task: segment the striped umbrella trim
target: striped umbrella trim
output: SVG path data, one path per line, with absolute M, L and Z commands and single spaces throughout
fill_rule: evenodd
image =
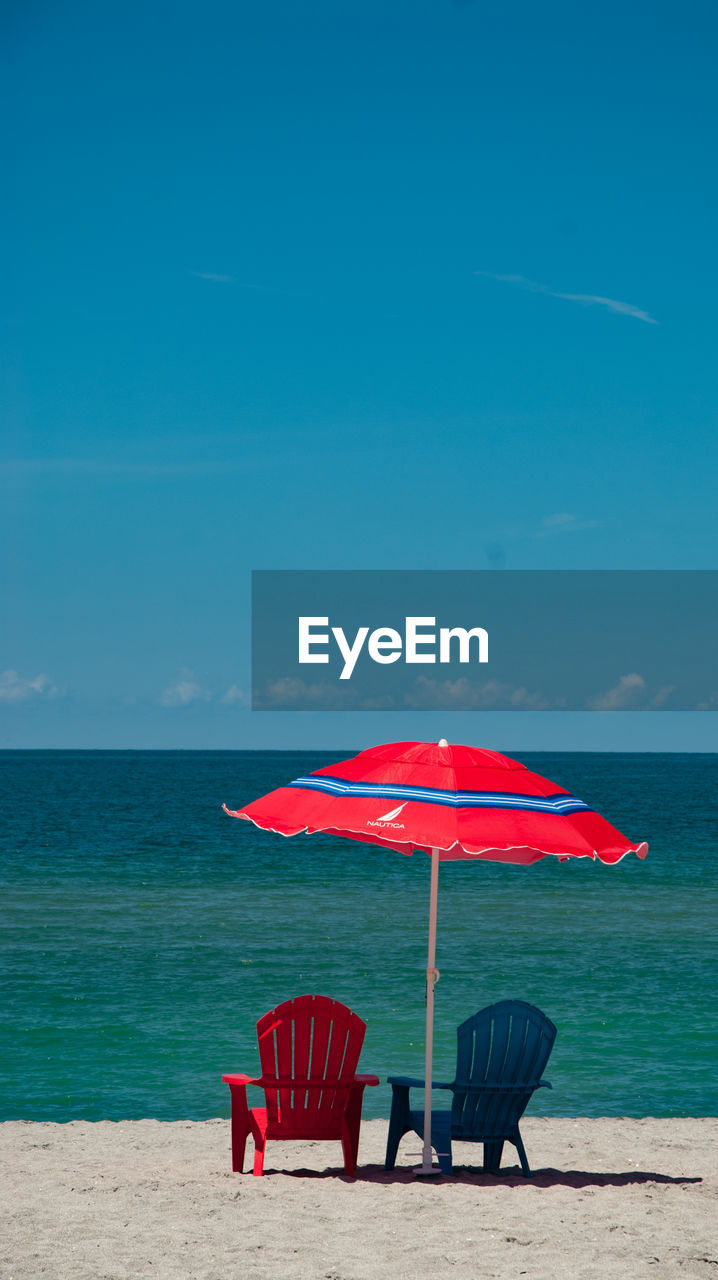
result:
M 563 815 L 579 812 L 591 812 L 590 806 L 572 795 L 562 792 L 547 796 L 539 796 L 511 793 L 480 791 L 450 791 L 407 785 L 395 785 L 354 782 L 327 775 L 312 775 L 289 782 L 288 786 L 306 790 L 313 790 L 332 795 L 353 798 L 393 799 L 446 806 L 456 808 L 486 808 L 519 810 Z

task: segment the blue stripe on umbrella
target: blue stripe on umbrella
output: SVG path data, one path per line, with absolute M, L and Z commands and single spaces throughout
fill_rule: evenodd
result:
M 314 775 L 293 780 L 288 785 L 299 789 L 314 790 L 333 795 L 360 798 L 395 799 L 460 808 L 486 808 L 520 810 L 551 813 L 563 815 L 581 811 L 591 812 L 590 806 L 568 793 L 558 793 L 543 797 L 513 793 L 470 791 L 450 791 L 398 785 L 373 785 L 369 783 L 353 782 L 327 775 L 321 776 Z

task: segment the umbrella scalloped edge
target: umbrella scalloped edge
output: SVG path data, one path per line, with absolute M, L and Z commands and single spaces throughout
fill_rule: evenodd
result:
M 453 849 L 460 849 L 466 857 L 494 861 L 525 864 L 547 857 L 554 857 L 561 861 L 588 857 L 605 865 L 616 865 L 633 852 L 641 859 L 646 859 L 649 847 L 646 842 L 640 842 L 636 845 L 629 844 L 614 857 L 606 858 L 593 849 L 581 854 L 513 845 L 508 845 L 500 849 L 495 846 L 472 848 L 463 843 L 454 841 L 450 846 L 436 846 L 440 853 L 450 854 Z M 232 811 L 223 802 L 222 809 L 228 816 L 249 821 L 258 828 L 288 837 L 300 834 L 326 834 L 349 838 L 355 838 L 379 847 L 389 848 L 408 856 L 423 848 L 429 853 L 429 846 L 417 846 L 414 841 L 389 840 L 368 834 L 363 830 L 347 826 L 341 829 L 329 826 L 313 827 L 309 826 L 281 827 L 258 821 L 250 814 L 241 810 Z M 534 857 L 513 858 L 506 856 L 520 849 Z M 453 860 L 459 860 L 460 854 L 455 854 Z

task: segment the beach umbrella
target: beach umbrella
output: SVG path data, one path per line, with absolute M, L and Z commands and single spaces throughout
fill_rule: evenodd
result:
M 462 859 L 530 865 L 544 858 L 589 858 L 614 865 L 631 852 L 645 858 L 649 846 L 630 842 L 583 801 L 514 760 L 493 751 L 452 745 L 443 739 L 437 744 L 404 742 L 381 745 L 297 779 L 236 811 L 223 807 L 228 814 L 285 836 L 320 832 L 366 842 L 410 854 L 421 850 L 431 857 L 426 993 L 424 1132 L 421 1173 L 432 1173 L 431 1100 L 434 988 L 439 975 L 435 965 L 439 862 Z

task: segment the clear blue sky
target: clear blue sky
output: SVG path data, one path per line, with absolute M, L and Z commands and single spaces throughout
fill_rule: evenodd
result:
M 312 0 L 262 5 L 121 0 L 24 4 L 6 5 L 3 119 L 11 119 L 12 198 L 4 234 L 7 365 L 2 489 L 3 629 L 0 656 L 2 746 L 360 746 L 376 739 L 446 736 L 498 747 L 716 747 L 718 722 L 711 714 L 311 715 L 250 714 L 245 707 L 250 568 L 718 567 L 715 299 L 718 291 L 716 132 L 717 12 L 711 3 L 398 0 Z

